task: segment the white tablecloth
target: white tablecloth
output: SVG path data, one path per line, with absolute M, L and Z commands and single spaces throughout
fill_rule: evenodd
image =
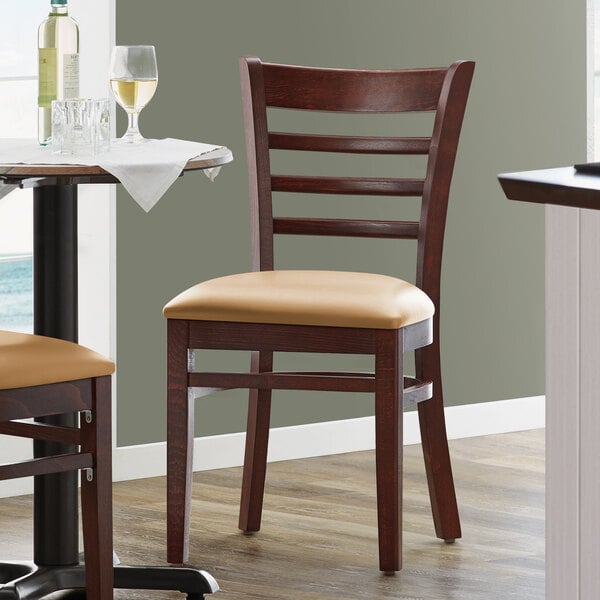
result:
M 148 140 L 139 144 L 127 144 L 117 140 L 112 142 L 109 151 L 93 156 L 69 156 L 52 153 L 51 147 L 40 147 L 36 140 L 29 139 L 0 139 L 0 163 L 21 164 L 71 164 L 99 166 L 116 177 L 139 205 L 146 211 L 150 210 L 178 177 L 189 160 L 223 148 L 219 146 L 190 141 L 168 138 L 159 140 Z M 212 182 L 221 168 L 215 167 L 203 170 Z M 0 199 L 4 195 L 2 190 L 11 186 L 0 186 Z

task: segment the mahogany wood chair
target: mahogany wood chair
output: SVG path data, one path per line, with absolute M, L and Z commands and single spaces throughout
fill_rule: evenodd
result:
M 87 600 L 108 600 L 113 598 L 112 517 L 111 418 L 111 376 L 115 363 L 88 349 L 72 342 L 42 336 L 0 331 L 0 434 L 33 439 L 37 441 L 71 445 L 74 451 L 17 463 L 0 465 L 0 480 L 81 470 L 81 499 L 85 561 L 86 595 Z M 80 412 L 80 427 L 54 426 L 51 422 L 54 415 Z M 51 417 L 43 422 L 22 422 L 18 420 Z
M 450 543 L 461 535 L 444 420 L 439 350 L 440 269 L 448 197 L 458 140 L 475 63 L 461 60 L 446 68 L 377 71 L 319 68 L 263 63 L 257 57 L 240 59 L 252 214 L 253 272 L 214 279 L 188 288 L 165 306 L 164 313 L 168 320 L 168 457 L 168 561 L 180 564 L 188 559 L 193 430 L 193 397 L 187 393 L 192 386 L 197 396 L 212 393 L 215 389 L 250 388 L 249 408 L 239 527 L 248 533 L 260 529 L 265 476 L 272 389 L 333 390 L 375 393 L 376 465 L 380 569 L 389 573 L 401 569 L 402 407 L 418 404 L 423 447 L 436 535 Z M 351 236 L 416 240 L 418 245 L 417 287 L 399 279 L 375 274 L 326 271 L 274 270 L 273 239 L 275 234 Z M 432 137 L 375 137 L 285 133 L 268 129 L 267 107 L 314 111 L 337 111 L 351 113 L 391 113 L 413 111 L 435 111 Z M 298 176 L 271 174 L 270 150 L 428 156 L 425 179 Z M 273 217 L 272 192 L 422 197 L 420 222 Z M 374 354 L 375 373 L 273 373 L 273 351 Z M 252 350 L 251 373 L 201 373 L 194 370 L 192 349 Z M 403 351 L 416 350 L 416 378 L 403 377 Z

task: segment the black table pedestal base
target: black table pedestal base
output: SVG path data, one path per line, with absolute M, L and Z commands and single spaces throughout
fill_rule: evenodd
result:
M 85 586 L 85 569 L 83 565 L 48 567 L 40 567 L 28 562 L 9 562 L 0 564 L 0 600 L 37 600 L 51 593 L 63 590 L 83 590 Z M 125 566 L 114 566 L 114 589 L 160 590 L 173 590 L 186 594 L 187 600 L 204 600 L 204 595 L 218 591 L 218 584 L 208 572 L 191 568 L 167 567 Z M 83 591 L 79 598 L 86 598 Z

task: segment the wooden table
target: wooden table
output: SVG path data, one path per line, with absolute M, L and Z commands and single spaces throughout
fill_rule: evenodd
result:
M 0 182 L 33 188 L 34 200 L 33 234 L 34 333 L 78 342 L 77 223 L 77 185 L 82 184 L 119 183 L 117 179 L 98 166 L 0 164 Z M 85 587 L 84 567 L 79 563 L 78 543 L 77 472 L 34 477 L 34 563 L 0 563 L 0 599 L 33 600 L 57 590 Z M 177 590 L 187 594 L 189 600 L 200 600 L 205 594 L 217 591 L 218 586 L 212 576 L 204 571 L 188 568 L 116 566 L 115 571 L 115 588 Z M 189 161 L 181 173 L 224 165 L 234 159 L 229 149 L 222 149 Z M 34 441 L 34 455 L 38 457 L 69 451 L 69 447 L 41 441 Z M 66 426 L 74 426 L 77 415 L 58 415 L 40 421 Z
M 600 391 L 600 267 L 600 176 L 577 173 L 572 166 L 560 168 L 498 175 L 502 187 L 508 199 L 546 204 L 546 568 L 546 600 L 588 600 L 599 597 L 600 573 Z
M 600 209 L 600 175 L 593 175 L 578 173 L 572 166 L 515 173 L 500 174 L 498 178 L 508 199 L 544 204 L 558 205 L 581 208 Z

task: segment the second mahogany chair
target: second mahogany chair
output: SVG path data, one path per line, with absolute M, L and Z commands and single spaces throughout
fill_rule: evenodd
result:
M 111 426 L 111 375 L 116 367 L 112 361 L 78 344 L 49 337 L 4 331 L 0 331 L 0 434 L 33 439 L 59 450 L 57 454 L 11 464 L 0 464 L 0 480 L 81 470 L 81 496 L 85 567 L 86 599 L 91 600 L 111 600 L 113 596 Z M 25 579 L 13 582 L 14 589 L 5 589 L 0 583 L 0 597 L 31 598 Z M 52 417 L 68 413 L 80 413 L 80 427 L 65 427 L 52 424 Z M 47 417 L 46 422 L 24 422 L 20 420 Z M 52 582 L 48 580 L 46 594 L 52 591 Z M 57 540 L 48 540 L 42 548 L 46 547 Z
M 320 68 L 264 63 L 257 58 L 240 59 L 252 216 L 253 272 L 227 276 L 201 283 L 181 293 L 165 306 L 168 341 L 167 457 L 168 561 L 180 564 L 188 559 L 193 430 L 193 399 L 187 392 L 192 386 L 197 397 L 219 389 L 250 388 L 249 408 L 239 527 L 248 533 L 260 529 L 269 429 L 271 389 L 291 389 L 369 392 L 375 393 L 376 467 L 380 570 L 390 572 L 401 569 L 402 437 L 402 407 L 417 404 L 436 536 L 450 542 L 461 536 L 444 419 L 439 350 L 440 268 L 448 197 L 458 140 L 475 63 L 461 60 L 446 68 L 399 70 L 363 70 Z M 377 274 L 330 271 L 274 270 L 273 236 L 287 234 L 413 239 L 419 244 L 415 286 L 396 278 Z M 267 108 L 354 113 L 436 112 L 430 137 L 372 137 L 279 132 L 269 129 Z M 424 179 L 306 176 L 271 174 L 270 150 L 428 156 Z M 272 192 L 423 197 L 419 222 L 273 217 Z M 273 352 L 308 352 L 374 355 L 375 373 L 273 373 Z M 251 373 L 202 373 L 194 371 L 192 356 L 193 349 L 253 350 Z M 403 351 L 416 350 L 416 378 L 403 377 Z

